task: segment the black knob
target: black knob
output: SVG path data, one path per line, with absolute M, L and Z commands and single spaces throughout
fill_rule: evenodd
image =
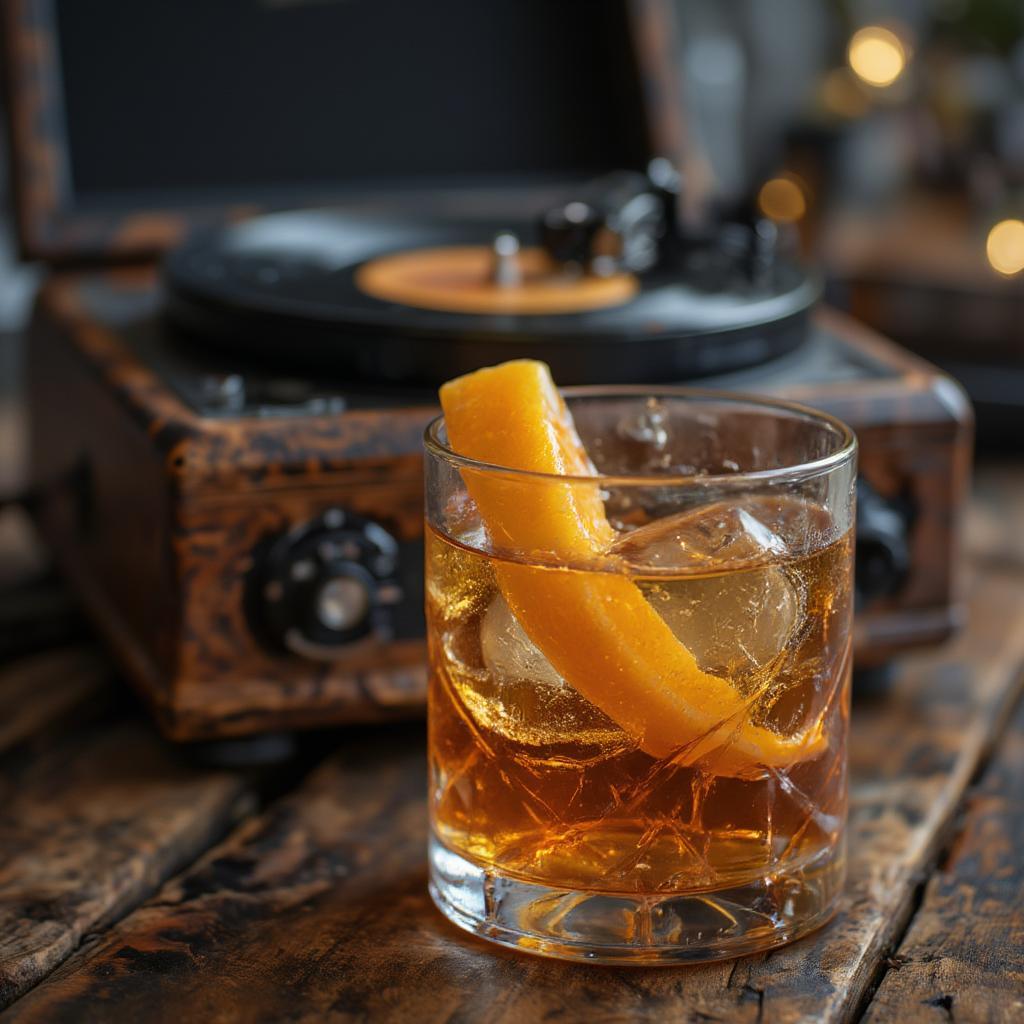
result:
M 909 531 L 912 515 L 908 502 L 885 499 L 862 478 L 857 485 L 857 510 L 855 576 L 855 595 L 858 606 L 880 597 L 895 593 L 905 581 L 910 569 Z
M 667 202 L 663 191 L 654 185 L 649 177 L 638 172 L 616 171 L 583 185 L 572 199 L 545 211 L 540 220 L 540 242 L 556 264 L 603 276 L 624 270 L 642 272 L 651 268 L 658 260 L 660 240 L 667 230 Z
M 584 201 L 575 200 L 550 209 L 542 216 L 540 232 L 542 243 L 556 264 L 584 269 L 589 268 L 593 255 L 595 239 L 603 224 L 603 220 L 599 211 Z
M 269 540 L 252 574 L 249 589 L 250 618 L 259 634 L 273 648 L 318 660 L 330 660 L 341 656 L 348 645 L 371 636 L 384 641 L 393 635 L 392 610 L 403 596 L 397 580 L 398 546 L 394 538 L 376 522 L 334 507 L 317 518 Z

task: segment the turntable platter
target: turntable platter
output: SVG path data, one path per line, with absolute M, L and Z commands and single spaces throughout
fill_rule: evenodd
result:
M 173 324 L 224 348 L 287 365 L 381 381 L 432 385 L 477 367 L 517 357 L 543 358 L 564 383 L 650 382 L 687 379 L 752 366 L 795 349 L 805 336 L 807 314 L 819 295 L 819 286 L 793 264 L 779 259 L 766 274 L 748 275 L 736 256 L 712 246 L 694 246 L 678 265 L 642 274 L 582 279 L 576 287 L 531 281 L 530 249 L 526 251 L 523 295 L 498 299 L 486 281 L 472 287 L 454 281 L 450 266 L 434 290 L 423 278 L 422 250 L 460 248 L 476 273 L 496 233 L 510 228 L 526 241 L 533 241 L 533 229 L 506 222 L 415 220 L 322 210 L 267 215 L 224 228 L 176 249 L 165 261 L 166 312 Z

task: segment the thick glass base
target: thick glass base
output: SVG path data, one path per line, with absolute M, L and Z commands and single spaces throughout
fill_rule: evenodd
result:
M 430 893 L 437 907 L 457 926 L 491 941 L 526 952 L 563 959 L 614 965 L 654 966 L 723 959 L 765 950 L 791 941 L 821 926 L 831 915 L 844 880 L 845 866 L 842 849 L 828 849 L 803 864 L 789 865 L 770 876 L 727 888 L 682 894 L 641 895 L 560 889 L 501 875 L 467 860 L 432 837 L 430 843 Z

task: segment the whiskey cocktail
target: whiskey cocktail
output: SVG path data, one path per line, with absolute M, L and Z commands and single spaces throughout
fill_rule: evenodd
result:
M 848 428 L 832 418 L 784 403 L 687 390 L 577 389 L 562 400 L 543 364 L 519 360 L 460 378 L 441 389 L 445 415 L 428 430 L 426 564 L 428 634 L 431 668 L 429 710 L 432 896 L 447 917 L 477 934 L 533 952 L 605 963 L 660 963 L 732 956 L 789 941 L 827 919 L 843 881 L 855 442 Z

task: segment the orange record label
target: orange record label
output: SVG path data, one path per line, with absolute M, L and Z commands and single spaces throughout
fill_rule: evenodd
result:
M 521 249 L 517 257 L 522 280 L 514 285 L 501 285 L 492 280 L 494 253 L 488 246 L 450 246 L 395 253 L 368 261 L 355 274 L 356 285 L 365 293 L 380 300 L 422 308 L 459 313 L 535 315 L 580 312 L 622 305 L 634 297 L 640 287 L 636 277 L 629 273 L 618 273 L 607 277 L 573 276 L 557 272 L 545 251 L 536 247 Z

